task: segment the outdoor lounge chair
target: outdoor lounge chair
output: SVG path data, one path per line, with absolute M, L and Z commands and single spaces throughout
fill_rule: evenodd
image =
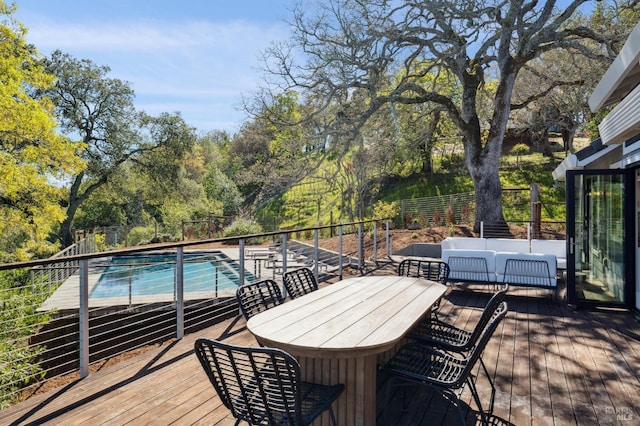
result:
M 278 285 L 275 281 L 269 279 L 245 284 L 238 287 L 236 292 L 236 296 L 240 309 L 247 320 L 257 314 L 271 308 L 284 302 L 284 298 Z
M 286 272 L 283 276 L 283 282 L 289 296 L 293 299 L 309 293 L 318 289 L 318 284 L 311 269 L 305 267 Z
M 201 364 L 222 402 L 230 410 L 238 425 L 242 420 L 252 425 L 284 425 L 299 426 L 308 425 L 328 409 L 333 425 L 338 425 L 331 405 L 344 390 L 344 384 L 328 385 L 313 384 L 301 381 L 300 365 L 292 356 L 281 350 L 273 348 L 233 346 L 219 341 L 201 338 L 195 342 L 195 352 Z
M 391 388 L 396 381 L 399 385 L 416 384 L 428 386 L 456 405 L 462 424 L 466 424 L 464 415 L 460 406 L 458 392 L 461 392 L 465 384 L 468 384 L 472 394 L 480 412 L 483 424 L 488 424 L 487 414 L 483 408 L 476 388 L 472 371 L 498 325 L 507 313 L 507 302 L 502 302 L 490 320 L 472 349 L 464 356 L 460 356 L 437 347 L 419 342 L 414 342 L 405 345 L 381 368 L 389 374 L 386 391 L 386 402 L 385 407 L 388 407 L 391 394 Z M 495 395 L 495 388 L 492 381 L 490 381 L 492 390 L 489 413 L 492 412 Z M 386 409 L 383 417 L 386 417 Z

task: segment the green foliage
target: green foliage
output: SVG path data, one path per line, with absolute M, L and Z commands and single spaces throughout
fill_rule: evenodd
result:
M 28 270 L 13 270 L 5 272 L 0 272 L 0 398 L 0 410 L 10 405 L 16 393 L 24 386 L 35 380 L 42 378 L 44 373 L 38 365 L 38 356 L 45 348 L 38 346 L 28 346 L 28 338 L 36 330 L 38 326 L 48 321 L 48 315 L 36 310 L 49 295 L 46 285 L 37 283 L 29 286 L 29 275 Z
M 144 227 L 140 226 L 141 227 L 135 227 L 130 230 L 127 236 L 127 242 L 129 246 L 149 244 L 155 236 L 155 228 L 152 226 L 148 226 Z
M 167 202 L 160 208 L 162 219 L 164 233 L 173 236 L 181 235 L 183 221 L 187 221 L 192 219 L 192 211 L 188 204 L 176 202 L 172 203 Z
M 88 230 L 100 226 L 110 226 L 123 225 L 127 223 L 127 218 L 125 212 L 121 206 L 105 201 L 93 198 L 91 198 L 80 207 L 74 219 L 74 227 L 77 229 L 83 229 Z
M 400 207 L 397 201 L 390 202 L 386 202 L 382 200 L 378 200 L 373 206 L 372 219 L 376 220 L 383 219 L 393 219 L 397 217 L 400 212 Z
M 224 231 L 224 237 L 230 237 L 237 236 L 258 234 L 264 232 L 261 225 L 255 221 L 242 218 L 239 218 L 233 222 L 230 226 L 226 227 Z
M 329 183 L 316 179 L 312 186 L 308 177 L 300 185 L 296 186 L 280 197 L 275 198 L 260 211 L 256 216 L 277 217 L 281 228 L 315 226 L 320 216 L 320 222 L 327 224 L 333 211 L 334 223 L 341 220 L 339 207 L 340 191 L 331 191 Z M 399 217 L 399 208 L 398 204 L 400 200 L 469 192 L 473 192 L 473 184 L 466 170 L 463 168 L 454 173 L 441 169 L 428 175 L 423 173 L 403 177 L 389 178 L 383 181 L 380 187 L 379 198 L 373 201 L 371 216 L 375 218 L 387 215 L 387 208 L 395 211 L 391 206 L 395 205 L 398 211 L 394 217 Z M 555 157 L 548 158 L 539 153 L 532 153 L 520 159 L 522 167 L 514 167 L 515 159 L 512 155 L 505 155 L 501 164 L 500 177 L 503 188 L 530 188 L 531 183 L 538 183 L 540 199 L 543 204 L 543 219 L 561 221 L 565 219 L 564 187 L 555 184 L 551 172 L 563 158 L 564 153 L 557 153 Z M 528 196 L 517 194 L 504 202 L 504 212 L 506 220 L 511 221 L 529 220 Z M 445 221 L 444 210 L 437 218 L 416 218 L 422 227 L 443 225 Z M 462 154 L 453 154 L 449 157 L 456 163 L 463 163 Z M 323 164 L 317 173 L 325 173 L 333 167 L 329 164 Z M 470 212 L 463 212 L 466 222 L 472 222 L 473 218 Z M 320 211 L 318 214 L 318 198 L 320 198 Z M 311 194 L 322 194 L 320 197 Z M 512 195 L 505 193 L 508 198 Z
M 527 154 L 529 151 L 529 146 L 523 143 L 518 143 L 514 145 L 510 151 L 511 154 L 516 156 L 516 166 L 520 166 L 520 159 L 521 155 Z
M 75 149 L 88 164 L 84 172 L 70 175 L 71 186 L 67 194 L 66 218 L 61 222 L 59 239 L 66 245 L 72 244 L 71 225 L 79 207 L 97 190 L 124 175 L 130 174 L 144 176 L 146 184 L 138 186 L 138 192 L 160 204 L 167 198 L 180 193 L 182 189 L 178 186 L 183 170 L 183 158 L 192 148 L 196 140 L 194 129 L 188 126 L 178 113 L 172 114 L 162 113 L 155 118 L 134 109 L 134 92 L 127 82 L 109 77 L 110 70 L 108 66 L 99 66 L 88 60 L 79 60 L 56 50 L 45 62 L 47 70 L 56 76 L 55 85 L 52 89 L 44 90 L 43 94 L 50 97 L 55 105 L 61 130 L 80 137 Z
M 205 194 L 209 200 L 215 201 L 220 203 L 222 207 L 222 214 L 225 216 L 235 216 L 238 212 L 243 200 L 239 190 L 234 182 L 217 167 L 210 167 L 207 172 L 202 183 L 204 187 Z
M 46 239 L 64 217 L 64 211 L 59 202 L 65 191 L 51 184 L 54 179 L 63 178 L 66 173 L 82 170 L 83 165 L 69 140 L 56 133 L 53 107 L 50 99 L 38 98 L 35 94 L 52 86 L 53 78 L 40 63 L 38 52 L 25 41 L 26 29 L 12 17 L 16 5 L 8 6 L 4 1 L 0 1 L 0 117 L 0 218 L 0 259 L 4 261 L 26 260 L 40 253 L 48 251 Z
M 514 145 L 510 151 L 511 154 L 514 155 L 519 156 L 525 154 L 529 152 L 529 146 L 523 143 L 518 143 Z
M 97 251 L 103 251 L 107 250 L 106 240 L 106 236 L 103 234 L 95 234 L 94 236 L 96 248 Z

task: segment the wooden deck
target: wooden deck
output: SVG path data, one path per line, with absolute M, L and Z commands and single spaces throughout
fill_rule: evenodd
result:
M 503 425 L 532 425 L 640 424 L 640 323 L 630 313 L 574 311 L 553 300 L 547 290 L 512 288 L 508 295 L 509 312 L 487 347 L 483 358 L 498 388 L 491 423 Z M 234 421 L 216 395 L 193 353 L 193 343 L 197 337 L 206 336 L 244 345 L 256 345 L 255 339 L 246 329 L 244 319 L 236 318 L 158 348 L 95 373 L 86 378 L 38 396 L 0 412 L 0 425 L 42 424 L 141 425 L 190 424 L 231 425 Z M 460 423 L 456 410 L 426 388 L 413 388 L 404 394 L 400 389 L 393 394 L 388 405 L 385 400 L 385 376 L 378 374 L 378 425 L 382 425 L 382 410 L 387 408 L 391 425 L 447 425 Z M 451 288 L 439 316 L 469 329 L 490 295 L 491 288 L 482 285 Z M 468 424 L 479 423 L 479 417 L 469 391 L 465 388 L 461 398 Z M 487 407 L 489 399 L 488 381 L 480 371 L 477 383 L 483 403 Z

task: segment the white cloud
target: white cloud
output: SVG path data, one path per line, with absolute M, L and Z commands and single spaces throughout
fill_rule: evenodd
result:
M 268 46 L 271 41 L 285 39 L 287 35 L 284 23 L 259 24 L 242 20 L 216 23 L 202 20 L 186 20 L 174 22 L 146 19 L 131 21 L 95 21 L 78 24 L 39 18 L 30 21 L 27 39 L 45 54 L 57 49 L 70 54 L 78 59 L 89 59 L 98 65 L 108 65 L 111 69 L 111 77 L 129 81 L 136 94 L 136 106 L 152 114 L 180 111 L 187 122 L 203 131 L 217 129 L 235 132 L 245 116 L 237 108 L 242 94 L 252 92 L 258 85 L 261 77 L 255 70 L 258 65 L 259 52 Z

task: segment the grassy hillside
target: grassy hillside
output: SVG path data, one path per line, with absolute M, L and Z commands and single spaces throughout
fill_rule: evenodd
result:
M 259 219 L 268 230 L 274 227 L 285 228 L 303 227 L 347 221 L 354 219 L 346 216 L 341 206 L 344 201 L 345 184 L 340 185 L 340 177 L 336 178 L 336 165 L 328 161 L 317 170 L 315 175 L 306 178 L 282 196 L 273 200 L 256 214 Z M 434 173 L 430 175 L 416 174 L 409 176 L 386 176 L 378 182 L 369 185 L 369 194 L 376 194 L 367 202 L 366 215 L 371 216 L 373 203 L 379 199 L 389 203 L 402 200 L 460 193 L 473 192 L 473 184 L 465 168 L 462 153 L 458 152 L 437 159 L 434 163 Z M 554 182 L 551 173 L 565 157 L 564 151 L 556 152 L 553 157 L 545 157 L 540 152 L 530 151 L 517 156 L 507 153 L 501 158 L 500 175 L 503 189 L 516 188 L 530 188 L 532 183 L 539 183 L 539 198 L 543 205 L 542 220 L 564 220 L 565 208 L 564 184 Z M 528 192 L 522 192 L 515 195 L 516 201 L 507 198 L 503 199 L 506 220 L 529 220 Z M 348 179 L 338 173 L 344 180 Z

